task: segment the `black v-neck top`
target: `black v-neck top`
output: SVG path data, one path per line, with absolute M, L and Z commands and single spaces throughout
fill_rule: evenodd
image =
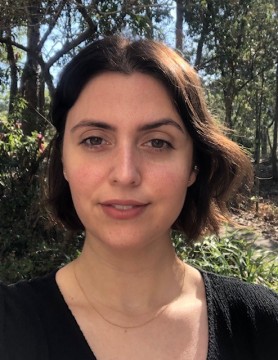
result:
M 46 276 L 28 281 L 22 281 L 9 286 L 0 283 L 0 360 L 96 360 L 76 321 L 64 300 L 55 280 L 56 271 Z M 209 339 L 207 360 L 278 360 L 278 295 L 263 286 L 248 284 L 236 279 L 217 275 L 201 271 L 205 283 L 208 311 Z M 106 345 L 109 346 L 109 338 Z

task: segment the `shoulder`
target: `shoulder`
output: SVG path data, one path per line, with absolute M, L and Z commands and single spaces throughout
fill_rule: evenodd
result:
M 278 294 L 266 287 L 265 286 L 248 283 L 236 278 L 218 275 L 212 273 L 202 272 L 203 277 L 208 296 L 215 302 L 222 306 L 227 306 L 230 308 L 237 308 L 238 311 L 241 308 L 248 309 L 248 308 L 266 313 L 274 314 L 278 318 Z
M 273 355 L 278 353 L 278 295 L 271 290 L 263 286 L 247 283 L 235 278 L 227 277 L 205 272 L 201 272 L 204 280 L 206 291 L 210 333 L 211 346 L 218 355 L 217 359 L 241 359 L 266 360 L 274 358 Z
M 0 284 L 0 344 L 1 354 L 12 354 L 11 357 L 17 359 L 24 353 L 24 358 L 35 359 L 41 359 L 42 355 L 38 355 L 41 349 L 44 349 L 44 335 L 45 331 L 41 320 L 41 316 L 43 309 L 43 303 L 40 290 L 42 289 L 46 293 L 49 289 L 52 276 L 48 276 L 32 280 L 24 280 L 11 285 Z
M 55 272 L 43 277 L 39 277 L 31 280 L 22 280 L 16 283 L 10 285 L 6 285 L 0 282 L 0 299 L 2 306 L 9 309 L 9 314 L 12 314 L 13 311 L 28 310 L 26 309 L 31 308 L 33 313 L 35 310 L 34 305 L 40 303 L 41 292 L 48 292 L 51 287 L 51 284 L 55 282 Z

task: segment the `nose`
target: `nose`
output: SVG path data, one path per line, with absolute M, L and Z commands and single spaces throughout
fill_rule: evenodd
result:
M 124 145 L 115 150 L 115 154 L 112 161 L 111 168 L 109 176 L 110 178 L 110 182 L 115 185 L 128 186 L 138 186 L 141 182 L 141 166 L 139 156 L 137 149 L 131 148 L 133 147 L 128 145 Z

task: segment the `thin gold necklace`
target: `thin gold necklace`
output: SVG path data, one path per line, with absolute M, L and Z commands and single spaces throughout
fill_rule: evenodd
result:
M 104 321 L 113 326 L 119 328 L 124 329 L 126 333 L 128 329 L 133 329 L 142 327 L 148 324 L 153 321 L 157 318 L 174 302 L 181 296 L 183 289 L 186 269 L 183 263 L 184 268 L 182 281 L 180 291 L 178 295 L 170 302 L 167 304 L 163 306 L 149 319 L 141 323 L 134 325 L 129 325 L 125 326 L 114 322 L 106 318 L 95 306 L 90 300 L 86 294 L 78 278 L 76 271 L 76 262 L 73 266 L 73 271 L 76 282 L 77 283 L 80 290 L 86 300 L 88 304 Z

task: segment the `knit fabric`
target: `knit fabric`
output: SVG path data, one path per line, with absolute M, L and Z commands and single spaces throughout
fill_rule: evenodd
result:
M 71 312 L 64 300 L 55 280 L 56 271 L 46 276 L 28 281 L 22 281 L 9 286 L 0 283 L 0 360 L 96 360 Z M 207 360 L 278 360 L 278 295 L 265 287 L 245 283 L 237 279 L 217 275 L 200 270 L 205 283 L 208 312 L 209 336 L 208 353 Z

